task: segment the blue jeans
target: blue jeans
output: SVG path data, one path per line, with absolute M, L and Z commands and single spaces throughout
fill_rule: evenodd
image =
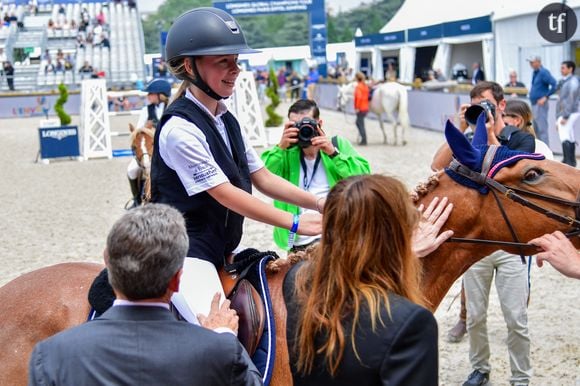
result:
M 361 138 L 361 143 L 362 143 L 366 144 L 367 140 L 365 126 L 365 118 L 367 114 L 367 112 L 360 112 L 360 111 L 356 113 L 356 125 L 359 132 L 359 134 Z
M 532 106 L 532 112 L 534 120 L 534 126 L 537 138 L 545 143 L 549 146 L 548 123 L 548 100 L 541 106 L 537 103 Z

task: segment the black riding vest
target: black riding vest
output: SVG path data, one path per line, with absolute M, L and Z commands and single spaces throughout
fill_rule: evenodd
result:
M 148 110 L 148 115 L 147 120 L 153 122 L 153 127 L 156 127 L 159 121 L 159 120 L 156 114 L 156 105 L 154 104 L 150 104 L 147 106 Z
M 210 261 L 219 268 L 224 264 L 224 257 L 232 252 L 241 240 L 244 217 L 224 207 L 206 192 L 189 196 L 175 171 L 166 165 L 159 153 L 159 136 L 165 123 L 173 116 L 177 116 L 195 124 L 205 135 L 212 155 L 219 166 L 233 185 L 251 194 L 252 188 L 248 163 L 240 127 L 234 116 L 228 111 L 222 116 L 231 147 L 231 154 L 210 117 L 191 100 L 183 97 L 177 100 L 166 109 L 156 130 L 151 170 L 151 188 L 152 202 L 168 204 L 183 212 L 189 238 L 189 248 L 187 256 L 199 258 Z M 203 179 L 206 175 L 216 173 L 208 164 L 191 165 L 191 172 Z

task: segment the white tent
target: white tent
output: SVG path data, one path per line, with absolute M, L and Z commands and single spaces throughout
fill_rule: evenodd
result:
M 380 31 L 382 33 L 418 28 L 442 23 L 474 18 L 491 14 L 495 5 L 501 3 L 497 0 L 492 0 L 472 2 L 467 2 L 463 0 L 442 0 L 427 6 L 425 0 L 406 0 L 398 11 L 393 17 Z M 518 1 L 513 3 L 520 4 Z
M 394 17 L 379 31 L 383 33 L 389 33 L 402 30 L 407 30 L 407 40 L 401 47 L 399 65 L 400 80 L 411 82 L 415 74 L 415 63 L 422 47 L 437 47 L 430 67 L 441 70 L 445 76 L 450 76 L 450 68 L 456 63 L 462 63 L 469 67 L 473 61 L 482 62 L 482 67 L 489 77 L 493 77 L 493 59 L 492 32 L 488 31 L 470 33 L 468 24 L 459 27 L 461 32 L 452 37 L 441 34 L 430 37 L 429 30 L 435 29 L 445 23 L 450 23 L 488 17 L 492 14 L 495 7 L 501 1 L 495 0 L 467 3 L 461 0 L 443 0 L 438 2 L 426 12 L 424 0 L 406 0 Z
M 564 60 L 575 60 L 575 56 L 571 51 L 571 43 L 557 44 L 551 43 L 542 38 L 537 29 L 537 16 L 542 8 L 554 1 L 547 0 L 526 0 L 524 8 L 517 2 L 503 2 L 498 5 L 493 14 L 495 45 L 495 66 L 496 80 L 501 84 L 507 82 L 510 69 L 516 70 L 519 80 L 530 86 L 532 71 L 526 58 L 532 55 L 539 55 L 542 59 L 542 63 L 552 74 L 557 80 L 560 75 L 560 63 Z M 580 24 L 580 17 L 578 17 L 580 9 L 580 0 L 571 0 L 566 2 L 566 5 L 574 9 Z M 571 41 L 580 41 L 579 27 Z
M 306 64 L 305 68 L 302 72 L 306 73 L 309 65 L 315 64 L 311 59 L 310 47 L 306 45 L 300 46 L 275 47 L 267 48 L 261 48 L 259 53 L 240 55 L 239 60 L 248 60 L 250 66 L 267 66 L 271 60 L 278 61 L 285 61 L 304 60 Z M 355 49 L 353 41 L 344 43 L 332 43 L 327 45 L 326 50 L 327 62 L 335 62 L 338 53 L 344 53 L 346 57 L 347 62 L 351 64 L 355 63 Z

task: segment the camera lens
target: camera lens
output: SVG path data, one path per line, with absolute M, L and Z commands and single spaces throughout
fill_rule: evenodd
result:
M 478 104 L 474 104 L 467 108 L 465 112 L 465 119 L 468 124 L 472 125 L 476 125 L 477 121 L 477 119 L 482 112 L 486 111 L 486 110 L 483 106 Z M 486 122 L 488 121 L 488 117 L 486 115 Z
M 317 125 L 318 127 L 318 122 L 312 118 L 306 117 L 299 122 L 298 126 L 299 130 L 298 137 L 298 145 L 304 148 L 310 146 L 312 138 L 318 136 Z
M 299 138 L 303 140 L 310 140 L 315 136 L 314 133 L 314 129 L 312 126 L 308 125 L 304 125 L 300 127 L 299 134 Z

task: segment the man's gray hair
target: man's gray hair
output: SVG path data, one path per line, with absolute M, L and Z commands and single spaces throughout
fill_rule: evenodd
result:
M 179 211 L 167 205 L 161 204 L 149 204 L 131 210 L 121 217 L 113 226 L 107 238 L 108 268 L 109 280 L 113 288 L 120 292 L 131 300 L 140 300 L 160 297 L 165 294 L 171 278 L 182 268 L 189 244 L 183 216 Z

